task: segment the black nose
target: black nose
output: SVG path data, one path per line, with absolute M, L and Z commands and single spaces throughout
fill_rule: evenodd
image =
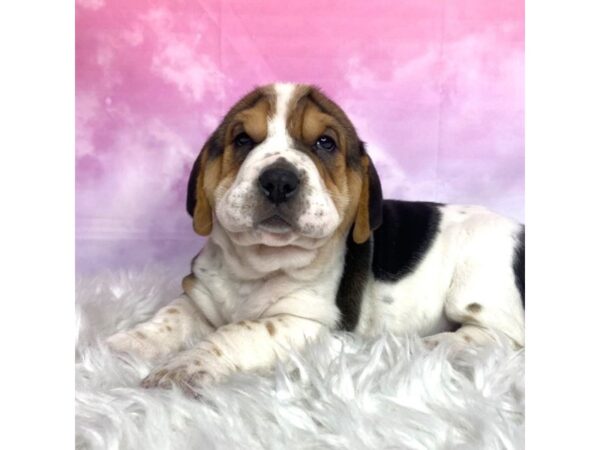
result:
M 296 194 L 299 182 L 298 176 L 292 170 L 280 168 L 271 168 L 264 171 L 259 177 L 259 186 L 269 201 L 276 204 L 282 203 L 290 199 Z

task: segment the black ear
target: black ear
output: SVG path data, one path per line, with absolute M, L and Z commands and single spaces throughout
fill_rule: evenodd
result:
M 198 195 L 197 189 L 198 183 L 198 178 L 201 173 L 201 159 L 203 154 L 207 152 L 209 158 L 216 158 L 222 154 L 223 150 L 219 143 L 219 135 L 222 131 L 222 126 L 221 124 L 209 138 L 202 148 L 194 163 L 188 180 L 186 206 L 186 210 L 190 216 L 194 217 L 194 212 L 196 207 Z
M 369 157 L 368 177 L 369 181 L 369 228 L 373 231 L 381 226 L 383 218 L 383 204 L 382 190 L 380 180 L 371 158 Z
M 193 217 L 196 204 L 197 200 L 196 191 L 198 177 L 200 173 L 200 154 L 194 163 L 189 177 L 187 189 L 186 209 L 189 215 Z

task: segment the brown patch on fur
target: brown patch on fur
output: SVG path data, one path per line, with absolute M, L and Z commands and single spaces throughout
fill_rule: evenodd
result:
M 440 342 L 439 341 L 438 339 L 425 339 L 424 342 L 425 346 L 429 349 L 431 350 L 438 346 Z
M 338 143 L 346 159 L 346 163 L 350 167 L 358 168 L 360 164 L 360 158 L 362 155 L 360 141 L 352 123 L 342 109 L 334 102 L 315 88 L 311 86 L 310 95 L 311 99 L 318 107 L 322 112 L 330 116 L 334 119 L 330 124 L 335 130 L 340 141 Z
M 256 144 L 262 142 L 267 136 L 267 120 L 273 108 L 272 104 L 267 97 L 263 97 L 251 108 L 241 111 L 232 121 L 232 125 L 229 137 L 232 141 L 239 132 L 246 132 Z
M 190 296 L 192 296 L 192 292 L 196 283 L 196 279 L 194 275 L 195 274 L 190 274 L 186 276 L 185 276 L 182 281 L 182 288 L 184 292 L 185 293 Z M 167 312 L 171 312 L 169 309 Z
M 276 333 L 276 329 L 272 322 L 268 321 L 267 321 L 265 325 L 268 332 L 270 336 L 272 336 Z
M 249 330 L 253 329 L 252 328 L 248 322 L 246 321 L 241 321 L 240 324 L 242 326 Z
M 166 327 L 165 327 L 167 331 L 171 332 L 172 330 L 172 328 L 171 327 L 167 325 Z
M 231 176 L 235 177 L 246 156 L 248 151 L 242 148 L 235 148 L 234 142 L 237 135 L 244 132 L 257 144 L 261 143 L 267 136 L 267 123 L 269 115 L 272 109 L 272 105 L 268 98 L 263 97 L 250 108 L 240 111 L 230 119 L 230 123 L 225 126 L 225 144 L 221 167 L 222 174 L 228 177 Z
M 135 331 L 135 335 L 139 338 L 142 339 L 146 339 L 146 335 L 143 333 L 139 331 Z
M 357 207 L 355 223 L 353 233 L 353 238 L 354 242 L 361 244 L 368 240 L 371 233 L 369 215 L 369 190 L 368 171 L 369 159 L 365 154 L 361 160 L 363 175 L 361 181 L 361 187 L 359 201 Z
M 200 169 L 196 182 L 196 202 L 193 214 L 193 227 L 196 233 L 205 236 L 209 234 L 212 230 L 212 210 L 205 186 L 205 178 L 207 173 L 213 173 L 217 165 L 213 159 L 209 161 L 207 148 L 212 144 L 209 141 L 205 146 L 198 157 L 197 161 L 199 161 Z
M 468 305 L 466 309 L 470 312 L 474 313 L 478 313 L 482 310 L 482 306 L 480 304 L 476 303 L 472 303 Z
M 320 136 L 324 134 L 334 139 L 339 149 L 345 153 L 345 148 L 346 140 L 344 135 L 340 131 L 340 127 L 335 118 L 320 111 L 317 105 L 313 101 L 308 101 L 303 112 L 301 127 L 301 138 L 308 143 L 314 143 Z
M 194 365 L 200 366 L 202 365 L 201 361 L 197 360 L 196 360 L 192 363 L 194 363 Z
M 179 310 L 175 308 L 168 308 L 166 312 L 170 314 L 179 314 Z M 185 278 L 184 279 L 185 281 Z
M 218 357 L 222 356 L 222 351 L 217 347 L 213 347 L 212 350 L 213 353 Z
M 468 343 L 472 343 L 473 341 L 473 340 L 470 336 L 466 335 L 463 335 L 463 337 L 464 341 Z

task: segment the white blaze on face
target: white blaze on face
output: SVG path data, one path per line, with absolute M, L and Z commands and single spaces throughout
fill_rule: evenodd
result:
M 274 88 L 276 99 L 275 111 L 268 120 L 267 137 L 250 152 L 241 167 L 232 185 L 228 187 L 218 188 L 215 193 L 217 221 L 229 232 L 236 243 L 243 245 L 263 244 L 277 246 L 290 245 L 290 244 L 315 247 L 315 241 L 327 238 L 333 234 L 341 222 L 341 217 L 313 161 L 301 151 L 294 148 L 294 142 L 288 132 L 286 124 L 290 113 L 290 101 L 296 89 L 295 84 L 275 84 Z M 268 202 L 258 185 L 258 178 L 264 169 L 282 160 L 296 168 L 300 176 L 299 190 L 293 202 L 294 208 L 293 215 L 295 217 L 294 232 L 277 235 L 255 228 L 255 211 Z

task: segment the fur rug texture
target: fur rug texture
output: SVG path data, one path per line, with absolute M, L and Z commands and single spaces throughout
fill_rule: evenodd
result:
M 176 391 L 144 390 L 137 385 L 151 367 L 143 361 L 111 354 L 102 341 L 111 334 L 147 319 L 160 307 L 178 294 L 181 275 L 156 268 L 135 272 L 118 272 L 78 278 L 76 290 L 76 446 L 81 449 L 400 449 L 519 449 L 524 447 L 524 351 L 513 351 L 506 342 L 494 346 L 457 351 L 443 344 L 432 350 L 425 348 L 417 337 L 385 335 L 370 339 L 347 333 L 330 333 L 269 373 L 236 374 L 225 383 L 208 388 L 201 400 L 190 399 Z

